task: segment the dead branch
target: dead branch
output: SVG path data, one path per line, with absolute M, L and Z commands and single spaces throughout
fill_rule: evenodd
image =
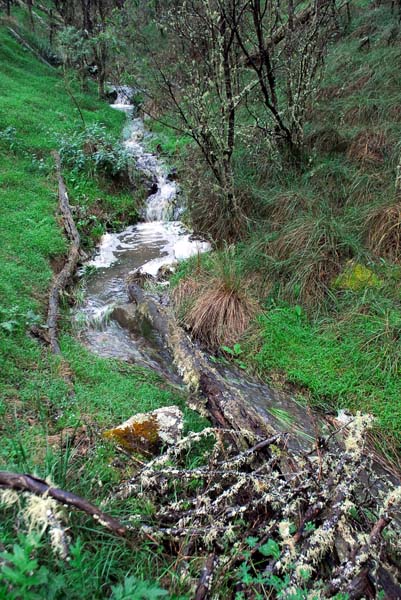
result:
M 0 488 L 10 489 L 22 492 L 27 492 L 39 496 L 49 496 L 60 503 L 77 509 L 93 517 L 96 521 L 115 534 L 120 536 L 124 536 L 128 529 L 117 520 L 101 511 L 96 507 L 83 498 L 64 490 L 50 486 L 45 481 L 28 474 L 20 474 L 4 471 L 0 471 Z
M 54 69 L 53 65 L 52 65 L 41 56 L 39 52 L 38 52 L 21 37 L 13 28 L 9 27 L 7 27 L 7 28 L 9 32 L 16 40 L 19 43 L 32 53 L 38 60 L 48 67 L 52 69 Z
M 58 152 L 53 153 L 56 164 L 58 179 L 58 185 L 59 207 L 65 231 L 71 243 L 66 263 L 60 273 L 55 276 L 49 294 L 49 299 L 47 321 L 47 326 L 49 342 L 50 347 L 53 353 L 60 354 L 60 347 L 58 342 L 57 329 L 59 314 L 59 306 L 60 296 L 75 272 L 80 256 L 80 237 L 73 218 L 68 198 L 67 190 L 61 172 L 61 160 Z
M 211 581 L 215 565 L 216 558 L 214 554 L 210 554 L 202 571 L 196 591 L 195 596 L 195 600 L 205 600 L 207 597 L 210 590 Z

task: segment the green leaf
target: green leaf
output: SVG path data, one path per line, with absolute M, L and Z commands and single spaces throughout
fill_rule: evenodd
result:
M 10 333 L 12 333 L 17 325 L 18 325 L 18 322 L 14 320 L 8 320 L 10 321 L 5 321 L 0 323 L 0 327 L 6 331 Z
M 277 560 L 280 556 L 280 548 L 278 544 L 274 540 L 270 539 L 269 539 L 267 543 L 262 545 L 259 550 L 265 556 L 271 556 Z
M 235 353 L 233 349 L 227 346 L 222 346 L 221 349 L 228 354 L 232 355 L 233 357 L 235 354 Z
M 259 540 L 258 538 L 253 536 L 250 536 L 246 538 L 246 541 L 248 545 L 250 548 L 254 548 L 258 542 Z

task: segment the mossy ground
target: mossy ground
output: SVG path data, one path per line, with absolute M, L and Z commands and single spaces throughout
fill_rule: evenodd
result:
M 112 486 L 128 474 L 131 466 L 128 458 L 118 459 L 115 447 L 102 439 L 101 430 L 117 425 L 137 412 L 144 412 L 165 405 L 178 404 L 184 411 L 186 428 L 196 429 L 203 426 L 203 421 L 186 408 L 184 396 L 180 391 L 167 385 L 152 372 L 90 355 L 70 334 L 68 310 L 65 306 L 62 321 L 62 358 L 54 357 L 27 333 L 30 324 L 44 322 L 46 297 L 53 273 L 51 264 L 56 265 L 66 253 L 67 244 L 57 218 L 57 184 L 50 152 L 57 147 L 57 136 L 81 126 L 79 115 L 59 71 L 45 67 L 14 41 L 3 26 L 0 30 L 0 221 L 1 228 L 0 263 L 0 402 L 1 430 L 0 469 L 33 473 L 41 477 L 49 477 L 59 486 L 82 495 L 97 505 L 105 500 Z M 60 577 L 61 587 L 56 598 L 103 598 L 110 595 L 111 586 L 122 581 L 129 573 L 141 577 L 161 578 L 169 571 L 168 562 L 151 543 L 135 548 L 107 534 L 82 515 L 71 515 L 73 540 L 80 538 L 83 546 L 79 554 L 81 565 L 79 569 L 53 557 L 46 549 L 46 539 L 40 555 L 40 563 L 47 566 L 53 577 Z M 99 205 L 99 197 L 117 224 L 136 211 L 135 203 L 128 190 L 112 193 L 102 181 L 66 172 L 71 204 L 85 207 L 90 212 Z M 83 94 L 75 83 L 71 83 L 71 89 L 87 123 L 102 122 L 117 138 L 121 133 L 125 117 L 97 99 L 93 90 Z M 55 437 L 67 428 L 78 429 L 84 424 L 91 433 L 82 453 L 69 444 L 54 443 Z M 15 512 L 2 510 L 0 527 L 1 549 L 10 547 L 15 540 Z M 122 512 L 117 502 L 103 506 L 117 516 Z M 73 382 L 74 394 L 65 380 L 66 369 Z M 92 239 L 102 231 L 103 223 L 100 218 Z M 8 594 L 0 585 L 0 598 Z M 125 519 L 131 507 L 124 506 Z

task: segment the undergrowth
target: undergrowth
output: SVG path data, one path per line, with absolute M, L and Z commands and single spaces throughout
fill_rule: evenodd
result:
M 400 26 L 388 3 L 368 8 L 362 3 L 352 3 L 350 23 L 341 22 L 341 34 L 330 46 L 316 101 L 311 107 L 305 129 L 306 141 L 302 163 L 295 166 L 274 153 L 262 136 L 256 132 L 251 142 L 238 143 L 234 159 L 237 188 L 246 191 L 253 210 L 245 224 L 248 233 L 238 232 L 238 242 L 230 255 L 231 269 L 239 274 L 238 289 L 251 291 L 260 304 L 259 314 L 243 336 L 224 317 L 220 324 L 231 349 L 236 342 L 241 348 L 241 363 L 266 379 L 281 383 L 293 393 L 302 395 L 305 401 L 329 411 L 345 408 L 372 412 L 376 416 L 378 429 L 387 436 L 387 447 L 393 454 L 399 450 L 401 438 L 399 391 L 401 342 L 399 316 L 401 308 L 400 284 L 401 236 L 399 196 L 396 185 L 400 152 L 401 124 L 400 112 L 401 84 L 395 75 L 400 58 Z M 200 286 L 216 291 L 215 266 L 226 252 L 219 248 L 212 257 L 203 257 L 180 267 L 172 282 L 180 306 L 183 296 L 198 294 Z M 186 307 L 184 322 L 196 333 L 200 325 L 189 318 L 193 304 Z M 202 197 L 202 183 L 197 180 L 193 183 Z M 214 294 L 208 310 L 217 310 Z M 192 164 L 193 152 L 181 156 Z M 360 45 L 367 35 L 370 44 Z M 214 216 L 209 230 L 214 231 Z M 205 199 L 210 190 L 203 188 Z M 248 310 L 249 322 L 254 311 Z

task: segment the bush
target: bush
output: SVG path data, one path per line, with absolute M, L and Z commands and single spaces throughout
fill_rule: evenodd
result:
M 92 175 L 97 174 L 112 178 L 117 178 L 127 176 L 130 157 L 124 146 L 108 133 L 105 126 L 99 123 L 95 123 L 79 131 L 75 131 L 69 135 L 60 136 L 59 141 L 59 148 L 60 154 L 63 164 L 67 166 L 75 172 L 85 172 Z

